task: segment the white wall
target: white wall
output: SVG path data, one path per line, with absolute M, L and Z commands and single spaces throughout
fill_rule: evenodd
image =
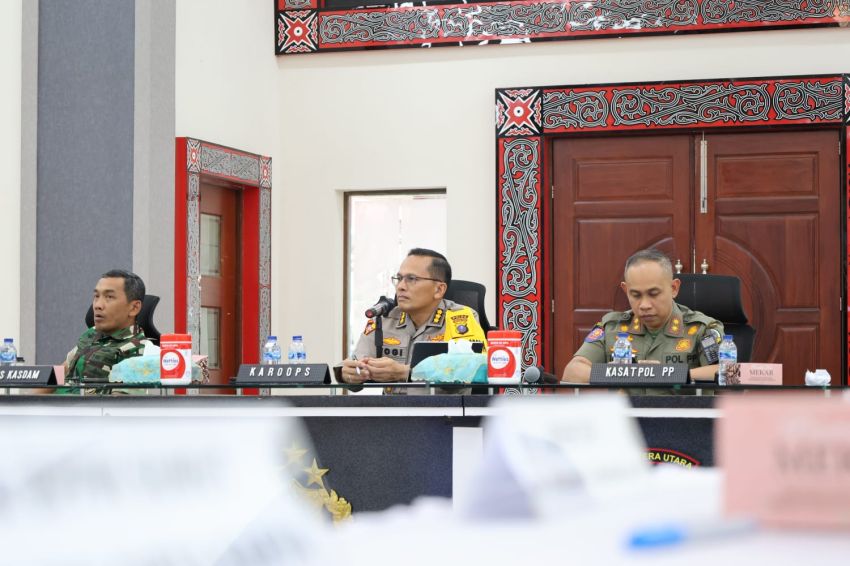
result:
M 188 136 L 246 151 L 274 157 L 278 140 L 277 127 L 279 112 L 277 96 L 277 63 L 273 47 L 271 2 L 265 0 L 181 0 L 177 2 L 175 136 Z
M 274 157 L 273 221 L 273 330 L 279 335 L 303 334 L 311 359 L 333 361 L 342 357 L 343 291 L 343 191 L 446 187 L 448 202 L 448 254 L 456 277 L 484 282 L 488 289 L 488 316 L 494 321 L 496 287 L 494 89 L 501 87 L 850 72 L 850 35 L 843 29 L 803 30 L 575 41 L 479 47 L 453 47 L 285 56 L 274 61 L 268 0 L 233 3 L 195 0 L 178 3 L 177 135 L 192 135 Z M 204 20 L 188 24 L 189 16 Z
M 0 169 L 3 173 L 0 183 L 0 240 L 4 248 L 2 266 L 0 270 L 0 338 L 13 337 L 20 350 L 20 240 L 21 150 L 21 84 L 22 0 L 7 0 L 0 3 L 0 92 Z

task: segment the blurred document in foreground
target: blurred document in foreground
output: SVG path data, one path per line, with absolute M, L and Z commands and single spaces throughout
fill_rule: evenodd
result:
M 296 419 L 230 417 L 219 413 L 214 417 L 0 417 L 4 433 L 0 439 L 0 516 L 3 562 L 10 564 L 183 564 L 300 564 L 306 559 L 327 528 L 313 510 L 293 494 L 292 479 L 286 470 L 285 449 L 290 446 L 310 446 Z

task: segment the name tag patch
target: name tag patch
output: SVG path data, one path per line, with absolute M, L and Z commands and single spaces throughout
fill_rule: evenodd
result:
M 403 361 L 405 358 L 405 352 L 406 348 L 402 347 L 392 347 L 384 346 L 383 351 L 383 355 L 397 360 L 398 361 Z

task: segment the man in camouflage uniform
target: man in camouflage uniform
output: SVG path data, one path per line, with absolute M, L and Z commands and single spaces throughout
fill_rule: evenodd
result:
M 122 270 L 112 270 L 102 275 L 95 287 L 93 297 L 94 327 L 88 329 L 81 335 L 75 348 L 68 353 L 65 364 L 66 383 L 70 385 L 80 385 L 107 382 L 112 366 L 127 358 L 142 355 L 144 348 L 145 333 L 136 325 L 136 317 L 140 311 L 145 293 L 145 286 L 141 278 L 130 272 Z
M 341 371 L 342 380 L 349 383 L 362 383 L 366 381 L 389 382 L 407 381 L 410 373 L 410 361 L 413 343 L 424 341 L 447 341 L 458 337 L 486 343 L 485 333 L 478 321 L 478 314 L 469 307 L 444 299 L 445 292 L 451 280 L 451 267 L 444 256 L 431 250 L 416 248 L 411 250 L 401 265 L 398 274 L 392 278 L 395 284 L 398 306 L 382 318 L 383 339 L 381 356 L 377 357 L 374 332 L 376 328 L 376 320 L 368 320 L 366 327 L 357 344 L 353 357 L 342 362 Z
M 633 359 L 640 363 L 683 363 L 689 365 L 691 377 L 696 380 L 713 381 L 717 372 L 718 350 L 724 331 L 722 323 L 701 313 L 674 302 L 681 282 L 674 278 L 671 263 L 664 254 L 654 249 L 638 251 L 627 260 L 621 287 L 629 299 L 631 310 L 623 312 L 612 312 L 606 315 L 596 324 L 564 370 L 563 381 L 588 383 L 592 364 L 610 362 L 617 333 L 627 333 L 632 347 Z

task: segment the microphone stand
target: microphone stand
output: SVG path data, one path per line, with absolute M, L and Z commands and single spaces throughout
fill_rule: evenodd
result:
M 375 321 L 376 325 L 374 336 L 374 340 L 376 353 L 376 358 L 381 358 L 383 354 L 383 337 L 382 320 L 383 316 L 377 316 Z

